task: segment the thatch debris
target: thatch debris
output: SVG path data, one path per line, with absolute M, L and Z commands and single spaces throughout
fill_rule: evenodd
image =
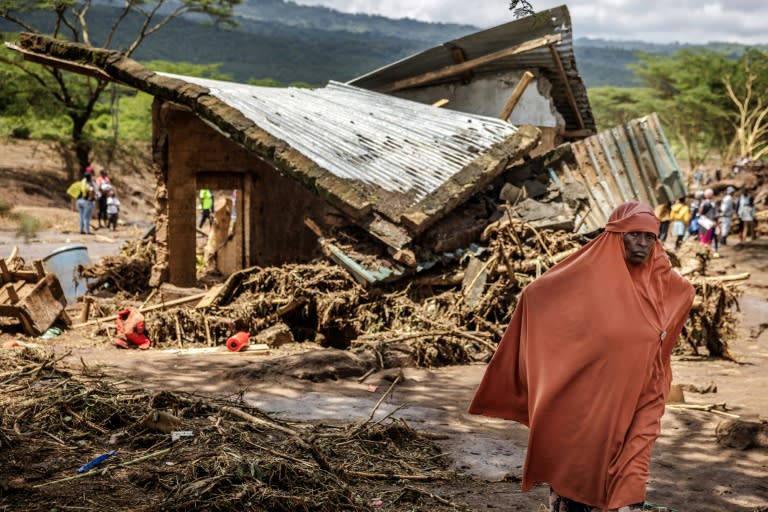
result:
M 698 277 L 691 280 L 696 291 L 696 295 L 689 319 L 683 330 L 682 339 L 686 342 L 677 346 L 678 352 L 684 353 L 687 346 L 696 355 L 700 355 L 700 347 L 706 348 L 708 356 L 734 360 L 728 348 L 728 341 L 734 337 L 737 323 L 736 314 L 738 310 L 738 298 L 742 291 L 733 282 L 715 278 Z

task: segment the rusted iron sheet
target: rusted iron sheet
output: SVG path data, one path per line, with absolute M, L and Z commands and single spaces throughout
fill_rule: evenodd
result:
M 577 163 L 576 167 L 559 170 L 568 178 L 577 180 L 585 186 L 589 194 L 590 210 L 581 224 L 583 230 L 592 230 L 604 225 L 613 209 L 621 203 L 632 200 L 638 200 L 653 206 L 666 201 L 674 202 L 677 198 L 686 195 L 686 187 L 677 162 L 673 155 L 656 113 L 653 113 L 571 144 L 572 152 Z

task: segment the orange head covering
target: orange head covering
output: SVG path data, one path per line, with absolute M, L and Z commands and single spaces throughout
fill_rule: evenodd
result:
M 560 495 L 596 507 L 610 509 L 644 501 L 651 446 L 659 431 L 659 422 L 671 381 L 669 359 L 695 295 L 690 284 L 673 270 L 661 243 L 657 242 L 647 260 L 639 266 L 626 263 L 623 233 L 636 231 L 657 233 L 659 224 L 650 206 L 632 201 L 615 208 L 603 233 L 525 288 L 508 327 L 472 401 L 469 412 L 519 421 L 529 426 L 529 440 L 523 479 L 524 491 L 540 482 L 548 482 Z

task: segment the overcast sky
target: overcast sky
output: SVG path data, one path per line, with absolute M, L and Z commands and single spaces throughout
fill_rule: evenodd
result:
M 575 36 L 619 40 L 639 40 L 653 42 L 705 43 L 710 41 L 761 44 L 768 43 L 768 0 L 573 0 L 569 1 L 529 0 L 535 10 L 540 11 L 566 3 L 571 14 Z M 464 23 L 486 28 L 514 20 L 507 0 L 293 0 L 303 5 L 322 5 L 345 12 L 377 14 L 392 18 L 411 18 L 424 21 Z

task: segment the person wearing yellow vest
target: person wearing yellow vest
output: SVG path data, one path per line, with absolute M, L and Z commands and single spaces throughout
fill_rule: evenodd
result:
M 209 223 L 209 227 L 212 226 L 213 221 L 212 212 L 214 200 L 213 195 L 210 189 L 201 189 L 199 193 L 200 202 L 202 210 L 201 218 L 199 224 L 199 228 L 202 228 L 207 219 Z

